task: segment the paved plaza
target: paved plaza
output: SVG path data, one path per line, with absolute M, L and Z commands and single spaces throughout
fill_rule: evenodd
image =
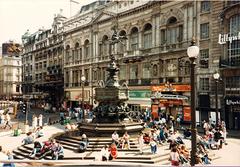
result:
M 211 154 L 214 154 L 214 160 L 212 161 L 212 165 L 240 165 L 240 142 L 239 138 L 228 138 L 228 145 L 224 145 L 222 149 L 218 150 L 211 150 Z M 21 135 L 17 137 L 13 136 L 13 131 L 6 131 L 4 132 L 0 132 L 0 144 L 3 148 L 3 150 L 9 150 L 11 151 L 15 149 L 21 145 L 21 142 L 26 135 L 25 134 L 21 134 Z M 83 165 L 96 164 L 101 165 L 99 164 L 104 164 L 104 162 L 98 161 L 99 151 L 94 152 L 88 153 L 89 158 L 90 157 L 96 157 L 91 160 L 81 160 L 77 159 L 73 161 L 65 160 L 54 161 L 59 165 L 63 164 L 67 165 L 79 164 Z M 39 141 L 45 141 L 52 137 L 55 134 L 61 133 L 65 131 L 64 126 L 59 124 L 56 124 L 48 126 L 50 125 L 44 127 L 44 132 L 45 136 L 39 139 Z M 156 156 L 165 156 L 169 153 L 168 146 L 168 144 L 167 144 L 163 146 L 159 146 Z M 130 157 L 139 156 L 136 152 L 120 152 L 118 157 Z M 81 155 L 65 149 L 65 156 L 73 157 L 77 157 Z M 144 155 L 146 156 L 151 155 L 150 151 L 150 147 L 146 144 L 144 147 Z M 164 165 L 170 165 L 170 162 L 163 158 L 161 162 L 157 162 L 155 165 L 159 164 Z M 122 165 L 122 163 L 127 163 L 126 161 L 124 162 L 119 161 L 117 162 L 113 162 L 115 166 Z M 190 140 L 186 140 L 184 139 L 185 144 L 190 148 L 191 142 Z M 20 163 L 20 166 L 25 166 L 28 164 L 24 164 Z M 106 166 L 110 164 L 108 163 L 107 162 Z M 129 160 L 130 163 L 133 160 Z M 1 160 L 5 160 L 3 159 L 0 157 Z

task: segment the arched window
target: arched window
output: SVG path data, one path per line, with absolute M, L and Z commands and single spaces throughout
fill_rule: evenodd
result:
M 167 20 L 166 27 L 165 29 L 161 29 L 161 43 L 163 44 L 167 43 L 168 44 L 176 44 L 177 42 L 181 42 L 183 39 L 183 25 L 178 23 L 178 21 L 176 17 L 171 17 Z
M 150 24 L 146 24 L 144 27 L 143 37 L 143 41 L 144 47 L 145 49 L 153 47 L 152 46 L 152 25 Z
M 75 59 L 74 60 L 75 62 L 79 60 L 79 44 L 78 41 L 75 45 Z
M 108 53 L 108 48 L 109 50 L 108 45 L 108 36 L 106 35 L 104 35 L 102 41 L 102 52 L 104 57 L 107 57 Z
M 118 45 L 118 52 L 122 53 L 126 51 L 126 45 L 127 41 L 126 43 L 127 39 L 122 39 L 122 41 L 118 43 L 119 47 Z M 119 32 L 119 36 L 121 37 L 125 36 L 126 38 L 126 32 L 123 30 Z
M 231 42 L 229 42 L 228 50 L 229 60 L 231 66 L 239 66 L 240 64 L 240 40 L 238 39 L 239 40 L 234 40 Z M 238 36 L 238 35 L 240 31 L 240 14 L 239 14 L 232 16 L 229 20 L 229 28 L 230 36 Z
M 90 45 L 89 40 L 85 40 L 84 45 L 84 51 L 85 59 L 88 59 L 90 54 Z
M 131 48 L 129 49 L 133 50 L 131 51 L 138 50 L 138 30 L 135 26 L 134 28 L 132 28 L 130 35 L 130 46 Z
M 71 60 L 70 50 L 70 46 L 68 45 L 66 46 L 65 57 L 65 62 L 68 63 L 69 63 L 70 58 Z

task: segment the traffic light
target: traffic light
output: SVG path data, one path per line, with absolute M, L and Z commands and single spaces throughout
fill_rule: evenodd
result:
M 27 107 L 25 103 L 23 103 L 22 112 L 25 113 L 26 113 Z

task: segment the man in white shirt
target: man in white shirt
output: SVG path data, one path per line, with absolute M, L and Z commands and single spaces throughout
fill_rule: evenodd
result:
M 118 131 L 114 131 L 114 133 L 112 135 L 112 143 L 115 143 L 118 148 L 119 142 L 119 136 L 117 132 Z

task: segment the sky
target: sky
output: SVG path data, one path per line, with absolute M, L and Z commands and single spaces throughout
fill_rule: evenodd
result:
M 62 14 L 66 17 L 70 17 L 70 0 L 0 0 L 0 44 L 12 40 L 16 42 L 21 43 L 21 36 L 29 29 L 30 33 L 34 33 L 39 29 L 43 27 L 47 29 L 50 28 L 53 22 L 54 14 L 60 13 L 60 9 L 64 10 Z M 96 0 L 73 0 L 79 2 L 79 4 L 71 2 L 71 16 L 75 14 L 80 10 L 81 6 L 95 1 Z

